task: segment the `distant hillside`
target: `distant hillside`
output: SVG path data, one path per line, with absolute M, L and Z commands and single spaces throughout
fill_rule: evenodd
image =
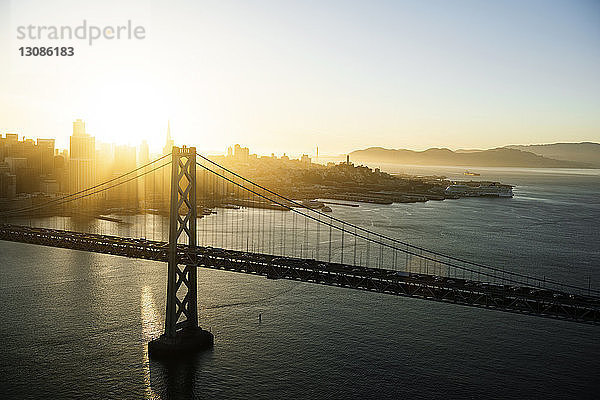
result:
M 549 158 L 560 160 L 566 160 L 584 163 L 594 167 L 600 167 L 600 143 L 585 142 L 580 143 L 560 143 L 552 144 L 530 145 L 516 145 L 506 146 L 506 148 L 515 149 L 529 152 Z
M 454 152 L 448 149 L 432 148 L 421 152 L 403 149 L 387 149 L 379 147 L 373 147 L 362 150 L 358 150 L 350 153 L 350 157 L 353 162 L 380 162 L 402 164 L 429 165 L 476 166 L 501 167 L 575 168 L 588 166 L 584 163 L 552 159 L 517 149 L 501 148 L 487 150 L 464 152 Z

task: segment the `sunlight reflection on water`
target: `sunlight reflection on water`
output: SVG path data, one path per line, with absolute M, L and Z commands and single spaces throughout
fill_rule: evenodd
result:
M 148 354 L 148 342 L 161 334 L 164 322 L 160 314 L 156 308 L 150 286 L 145 285 L 141 289 L 141 297 L 140 305 L 142 328 L 141 342 L 143 354 L 143 366 L 145 389 L 145 398 L 150 399 L 159 398 L 158 394 L 153 391 L 151 386 L 150 365 Z

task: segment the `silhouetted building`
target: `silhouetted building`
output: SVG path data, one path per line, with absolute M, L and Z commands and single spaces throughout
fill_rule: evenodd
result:
M 110 202 L 112 207 L 127 208 L 137 208 L 138 204 L 138 183 L 136 179 L 123 183 L 107 191 L 107 198 Z M 123 145 L 115 147 L 113 170 L 113 179 L 137 168 L 136 159 L 136 148 L 132 146 Z
M 5 157 L 4 161 L 5 161 L 11 173 L 16 174 L 16 172 L 20 169 L 27 168 L 28 164 L 28 160 L 26 158 L 22 157 L 14 157 L 10 156 L 12 157 Z
M 140 145 L 139 154 L 139 166 L 147 164 L 150 160 L 149 146 L 146 140 L 143 140 Z
M 60 192 L 60 187 L 58 181 L 54 179 L 42 179 L 40 182 L 40 191 L 47 194 L 56 194 Z
M 163 149 L 163 154 L 170 154 L 172 151 L 172 147 L 174 146 L 174 142 L 171 137 L 170 126 L 170 121 L 168 121 L 167 134 L 165 146 Z
M 44 179 L 57 179 L 54 162 L 54 139 L 37 139 L 37 143 L 32 139 L 28 139 L 18 140 L 18 134 L 6 134 L 6 138 L 0 135 L 0 162 L 6 162 L 11 174 L 16 176 L 16 189 L 17 193 L 30 193 L 41 191 L 40 182 Z
M 143 208 L 149 208 L 148 204 L 147 199 L 150 199 L 150 193 L 147 192 L 150 188 L 150 185 L 148 185 L 149 177 L 148 175 L 142 175 L 152 167 L 146 167 L 138 172 L 138 176 L 142 176 L 136 180 L 138 184 L 137 188 L 138 192 L 138 200 L 140 204 Z M 140 145 L 139 149 L 137 166 L 140 167 L 149 163 L 150 159 L 149 146 L 146 140 L 143 140 Z
M 237 143 L 234 147 L 233 155 L 236 160 L 236 161 L 240 162 L 247 163 L 249 158 L 249 149 L 246 147 L 242 147 L 238 144 Z
M 51 175 L 54 171 L 54 155 L 55 139 L 41 139 L 37 138 L 37 145 L 39 158 L 40 174 L 46 176 Z
M 7 133 L 3 138 L 0 134 L 0 163 L 7 157 L 13 155 L 16 146 L 18 141 L 18 134 Z
M 114 149 L 115 145 L 111 143 L 96 142 L 95 145 L 96 150 L 95 153 L 95 172 L 96 170 L 95 180 L 97 183 L 104 182 L 108 180 L 113 177 L 112 173 L 114 161 Z M 101 197 L 104 196 L 104 192 L 99 194 Z
M 39 174 L 36 173 L 35 169 L 29 166 L 28 158 L 23 157 L 5 157 L 4 161 L 7 165 L 11 174 L 15 175 L 16 179 L 16 193 L 31 193 L 39 191 L 38 182 L 39 184 Z
M 15 198 L 16 194 L 16 175 L 11 172 L 9 167 L 7 163 L 0 163 L 0 199 L 7 199 L 11 200 Z
M 72 193 L 78 192 L 94 185 L 96 181 L 96 159 L 95 138 L 86 133 L 85 128 L 85 123 L 80 119 L 73 122 L 73 134 L 70 138 L 69 167 L 69 188 Z M 87 200 L 82 204 L 89 205 L 91 201 Z
M 160 208 L 165 209 L 168 207 L 170 196 L 169 197 L 170 190 L 171 168 L 170 166 L 159 169 L 154 173 L 150 173 L 147 178 L 147 182 L 152 181 L 151 187 L 152 197 L 151 199 L 147 197 L 146 201 L 151 203 L 151 208 Z M 171 136 L 170 127 L 170 121 L 168 121 L 166 140 L 163 150 L 163 155 L 172 153 L 172 149 L 174 145 L 174 141 Z
M 77 119 L 77 120 L 73 122 L 73 136 L 84 136 L 86 135 L 85 128 L 85 122 L 80 119 Z

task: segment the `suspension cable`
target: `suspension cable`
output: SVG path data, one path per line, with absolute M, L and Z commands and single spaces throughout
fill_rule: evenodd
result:
M 427 253 L 440 256 L 455 261 L 462 262 L 496 272 L 530 280 L 553 284 L 562 287 L 580 290 L 589 290 L 578 286 L 563 283 L 552 280 L 539 278 L 534 276 L 508 271 L 502 269 L 468 261 L 449 256 L 405 243 L 354 225 L 312 209 L 293 200 L 288 199 L 241 176 L 227 169 L 199 154 L 197 155 L 224 170 L 259 188 L 264 190 L 296 205 L 302 208 L 306 208 L 337 222 L 348 225 L 368 234 L 372 234 L 381 238 L 410 247 L 421 252 L 405 250 L 375 239 L 370 238 L 355 232 L 355 236 L 363 239 L 370 243 L 375 243 L 390 249 L 412 255 L 424 260 L 431 261 L 472 273 L 477 273 L 481 275 L 514 283 L 524 284 L 530 287 L 529 283 L 510 278 L 505 277 L 487 272 L 480 271 L 460 265 L 453 264 L 447 261 L 441 260 L 422 254 L 423 251 Z M 310 215 L 302 213 L 287 205 L 267 197 L 224 176 L 202 164 L 197 162 L 200 167 L 262 198 L 272 202 L 301 215 L 339 230 L 340 228 L 332 222 L 322 221 Z M 590 290 L 599 294 L 600 290 Z
M 463 263 L 482 268 L 523 278 L 530 279 L 537 282 L 549 283 L 557 285 L 564 285 L 563 283 L 548 279 L 544 279 L 529 275 L 508 271 L 495 267 L 467 260 L 448 255 L 408 243 L 376 232 L 370 231 L 364 228 L 329 215 L 315 209 L 311 209 L 300 203 L 288 198 L 260 185 L 255 183 L 207 158 L 197 152 L 197 156 L 218 167 L 243 180 L 284 200 L 302 208 L 307 208 L 313 212 L 324 216 L 341 224 L 344 224 L 366 233 L 409 247 L 419 251 L 422 251 L 454 261 Z M 291 209 L 288 205 L 284 207 Z M 396 248 L 394 249 L 401 250 Z
M 58 199 L 51 203 L 62 200 L 54 205 L 59 205 L 67 203 L 83 198 L 108 190 L 146 175 L 164 167 L 171 164 L 171 162 L 167 162 L 151 170 L 147 171 L 140 175 L 132 177 L 126 180 L 117 183 L 108 187 L 94 191 L 94 192 L 83 194 L 80 196 L 66 200 L 66 198 L 75 195 L 75 193 L 71 195 L 63 197 L 62 199 Z M 51 202 L 50 202 L 30 208 L 28 211 L 34 211 L 48 206 Z M 82 193 L 88 190 L 86 190 L 79 192 Z M 97 184 L 96 187 L 100 187 Z
M 149 166 L 171 155 L 172 154 L 168 153 L 146 164 L 128 172 L 117 177 L 112 178 L 106 181 L 88 188 L 79 191 L 71 194 L 66 195 L 60 198 L 54 199 L 45 203 L 41 206 L 32 206 L 24 207 L 20 209 L 0 211 L 0 214 L 8 214 L 25 212 L 44 207 L 63 200 L 86 192 L 105 185 L 114 181 L 115 181 Z M 64 204 L 62 202 L 58 204 Z

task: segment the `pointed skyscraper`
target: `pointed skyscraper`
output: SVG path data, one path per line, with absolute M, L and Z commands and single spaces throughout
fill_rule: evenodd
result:
M 171 137 L 170 128 L 170 120 L 168 120 L 168 124 L 167 133 L 166 142 L 165 146 L 163 150 L 163 154 L 168 154 L 172 152 L 172 148 L 174 144 L 174 142 Z

